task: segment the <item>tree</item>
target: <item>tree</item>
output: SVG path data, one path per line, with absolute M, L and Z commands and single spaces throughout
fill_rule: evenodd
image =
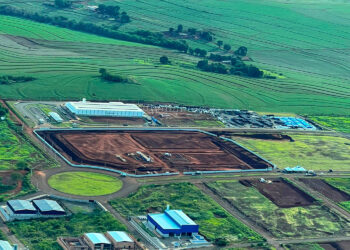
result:
M 203 31 L 205 32 L 201 32 L 200 37 L 205 40 L 208 41 L 212 41 L 213 39 L 213 38 L 210 34 L 209 32 Z
M 107 72 L 108 71 L 104 68 L 100 68 L 99 71 L 99 72 L 101 75 L 105 75 Z
M 194 54 L 194 50 L 192 48 L 188 48 L 190 49 L 188 50 L 190 55 L 193 55 Z
M 214 242 L 216 244 L 214 245 L 220 246 L 222 247 L 227 245 L 229 242 L 228 243 L 227 239 L 223 238 L 216 238 Z
M 227 44 L 225 44 L 224 47 L 225 50 L 228 51 L 231 49 L 231 45 Z
M 248 49 L 244 46 L 242 46 L 238 48 L 235 52 L 235 54 L 242 56 L 246 56 L 247 55 L 247 51 Z
M 188 33 L 192 35 L 195 35 L 197 31 L 195 28 L 188 28 Z
M 5 116 L 8 112 L 9 111 L 1 106 L 0 107 L 0 117 L 1 117 Z
M 174 32 L 174 28 L 170 27 L 172 28 L 169 28 L 169 33 L 172 35 Z
M 250 65 L 248 68 L 247 72 L 248 76 L 253 77 L 259 78 L 263 76 L 263 72 L 258 69 L 257 67 Z
M 217 40 L 217 45 L 218 45 L 220 49 L 223 44 L 223 41 L 219 40 L 218 42 Z
M 201 50 L 202 49 L 196 48 L 194 51 L 195 55 L 199 55 Z
M 125 13 L 127 12 L 123 12 L 120 20 L 122 24 L 123 23 L 127 23 L 130 22 L 130 17 Z
M 199 62 L 198 60 L 197 67 L 204 70 L 208 67 L 208 60 L 200 60 Z
M 231 65 L 233 65 L 233 66 L 237 63 L 237 59 L 232 57 L 231 60 Z
M 66 0 L 55 0 L 55 6 L 61 8 L 66 8 L 71 6 L 72 4 L 70 1 Z
M 15 172 L 11 174 L 11 180 L 15 182 L 16 182 L 22 179 L 24 177 L 19 173 Z
M 177 32 L 180 33 L 183 31 L 183 25 L 179 24 L 177 28 Z
M 169 64 L 170 62 L 167 56 L 161 56 L 160 59 L 160 63 L 163 64 Z
M 18 161 L 16 164 L 17 169 L 22 170 L 28 170 L 28 166 L 27 162 L 22 160 L 23 161 Z
M 205 50 L 200 50 L 199 53 L 200 57 L 205 57 L 207 55 L 207 51 Z

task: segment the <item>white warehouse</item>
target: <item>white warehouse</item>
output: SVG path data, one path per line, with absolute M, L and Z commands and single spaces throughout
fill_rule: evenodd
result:
M 116 117 L 135 117 L 139 118 L 143 117 L 145 112 L 135 104 L 127 104 L 120 102 L 98 103 L 100 102 L 89 102 L 83 99 L 83 101 L 77 102 L 69 102 L 64 105 L 73 113 L 79 116 L 93 116 Z

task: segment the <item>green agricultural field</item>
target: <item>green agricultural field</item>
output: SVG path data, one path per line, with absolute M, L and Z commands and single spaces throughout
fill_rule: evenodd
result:
M 0 170 L 9 169 L 15 169 L 17 163 L 25 163 L 21 165 L 27 165 L 30 167 L 35 167 L 39 166 L 46 167 L 50 165 L 47 159 L 26 139 L 14 131 L 13 128 L 16 127 L 11 121 L 8 120 L 4 121 L 0 121 Z
M 53 219 L 38 219 L 12 222 L 7 224 L 11 231 L 14 232 L 19 239 L 24 245 L 28 245 L 30 249 L 41 250 L 58 250 L 62 249 L 56 241 L 58 236 L 69 236 L 73 237 L 82 235 L 83 233 L 94 232 L 99 232 L 103 233 L 107 231 L 127 231 L 126 226 L 122 224 L 118 221 L 109 213 L 95 210 L 93 213 L 82 213 L 74 214 L 68 217 Z
M 247 109 L 272 112 L 293 112 L 307 114 L 344 114 L 349 112 L 349 90 L 345 79 L 329 75 L 318 74 L 289 68 L 270 68 L 272 63 L 262 64 L 265 59 L 259 57 L 254 49 L 255 43 L 247 43 L 230 32 L 241 32 L 251 37 L 244 28 L 226 26 L 226 21 L 214 21 L 213 25 L 222 25 L 223 29 L 219 34 L 240 44 L 252 49 L 252 56 L 261 67 L 272 72 L 283 72 L 285 79 L 255 79 L 229 75 L 223 75 L 199 71 L 195 68 L 198 58 L 174 51 L 156 47 L 109 39 L 12 17 L 0 16 L 0 47 L 0 74 L 23 75 L 36 77 L 34 81 L 9 85 L 0 85 L 0 97 L 13 99 L 65 100 L 86 98 L 92 100 L 119 100 L 155 102 L 171 102 L 189 105 Z M 99 77 L 98 71 L 102 66 L 110 72 L 131 77 L 139 84 L 119 84 L 102 81 Z M 202 14 L 206 13 L 205 8 L 210 8 L 210 12 L 220 10 L 227 19 L 227 15 L 236 17 L 239 12 L 217 8 L 218 1 L 207 1 L 204 6 L 197 6 Z M 159 58 L 167 54 L 173 65 L 159 65 Z M 268 53 L 268 57 L 273 57 L 274 50 L 259 50 L 259 53 Z M 190 17 L 203 19 L 193 9 Z M 319 57 L 331 59 L 329 54 L 317 57 L 317 62 L 324 62 Z M 29 9 L 39 2 L 24 3 Z M 181 7 L 181 13 L 190 16 L 186 8 Z M 296 58 L 305 57 L 301 49 L 302 55 L 292 55 Z M 173 6 L 170 2 L 162 1 L 161 5 L 165 4 Z M 285 49 L 293 54 L 298 51 Z M 154 2 L 150 1 L 148 6 L 153 6 Z M 178 21 L 167 24 L 166 28 Z M 130 1 L 130 7 L 136 3 Z M 333 64 L 327 63 L 327 69 Z M 136 25 L 138 21 L 134 22 L 129 25 Z M 136 4 L 144 5 L 144 1 Z M 323 85 L 331 80 L 331 84 Z M 279 54 L 281 48 L 277 45 Z M 135 11 L 130 9 L 130 14 Z M 122 28 L 127 28 L 129 24 Z M 333 51 L 329 53 L 337 54 Z
M 229 214 L 209 197 L 200 192 L 198 188 L 189 183 L 176 183 L 178 184 L 158 185 L 149 185 L 140 187 L 137 192 L 130 195 L 126 198 L 116 199 L 110 202 L 113 207 L 125 217 L 132 215 L 143 215 L 150 211 L 157 211 L 162 212 L 166 207 L 168 203 L 172 209 L 181 209 L 200 226 L 200 233 L 210 240 L 213 241 L 220 238 L 225 238 L 230 242 L 253 241 L 261 241 L 262 237 L 247 227 Z
M 350 158 L 350 140 L 340 137 L 325 136 L 305 135 L 289 135 L 293 138 L 294 142 L 291 142 L 287 140 L 279 141 L 266 140 L 245 138 L 241 137 L 234 137 L 233 139 L 244 146 L 257 153 L 276 164 L 279 168 L 292 167 L 298 165 L 302 166 L 310 170 L 327 170 L 331 169 L 338 170 L 349 170 Z
M 211 189 L 215 190 L 218 194 L 226 199 L 244 214 L 260 225 L 266 228 L 277 238 L 311 238 L 327 236 L 331 234 L 338 235 L 344 235 L 346 230 L 350 225 L 345 219 L 330 211 L 328 208 L 321 205 L 314 205 L 302 207 L 284 208 L 280 208 L 253 187 L 247 187 L 241 184 L 237 181 L 216 181 L 208 184 Z
M 319 244 L 315 243 L 301 243 L 297 244 L 287 244 L 282 247 L 287 250 L 306 250 L 304 249 L 313 250 L 325 250 Z
M 325 127 L 336 130 L 337 131 L 346 133 L 350 133 L 350 117 L 348 116 L 344 117 L 332 116 L 310 116 L 308 118 Z
M 341 190 L 349 194 L 350 194 L 350 178 L 325 178 L 325 180 L 326 182 L 340 190 Z M 344 208 L 350 212 L 350 201 L 343 201 L 345 202 L 340 202 L 339 205 Z
M 115 192 L 121 189 L 122 185 L 122 181 L 114 177 L 108 175 L 90 172 L 63 172 L 65 173 L 56 174 L 49 178 L 48 182 L 51 187 L 61 192 L 70 194 L 86 196 L 94 196 L 110 194 Z

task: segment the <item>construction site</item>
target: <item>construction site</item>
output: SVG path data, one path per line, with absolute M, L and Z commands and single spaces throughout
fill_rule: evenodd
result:
M 116 129 L 100 130 L 96 129 L 84 130 L 75 129 L 65 130 L 38 130 L 37 133 L 46 143 L 52 147 L 70 162 L 75 164 L 105 167 L 133 174 L 153 174 L 198 171 L 258 170 L 273 168 L 273 165 L 251 152 L 229 140 L 210 134 L 195 130 L 136 130 Z
M 329 199 L 334 201 L 335 202 L 339 202 L 350 201 L 350 195 L 344 191 L 340 190 L 329 184 L 325 181 L 321 179 L 320 179 L 300 178 L 300 182 L 301 181 L 311 188 L 322 194 L 328 198 Z
M 276 178 L 267 181 L 263 179 L 257 180 L 258 179 L 252 180 L 240 180 L 241 184 L 248 186 L 253 186 L 262 194 L 269 199 L 275 204 L 279 207 L 284 208 L 313 205 L 315 199 L 292 184 L 288 182 L 282 178 Z

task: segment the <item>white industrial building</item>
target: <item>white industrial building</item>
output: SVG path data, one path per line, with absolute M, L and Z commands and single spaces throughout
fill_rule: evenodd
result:
M 89 102 L 83 99 L 83 101 L 77 102 L 69 102 L 64 105 L 73 113 L 79 116 L 92 116 L 115 117 L 134 117 L 139 118 L 143 117 L 145 112 L 135 104 L 127 104 L 120 102 L 98 103 L 100 102 Z

